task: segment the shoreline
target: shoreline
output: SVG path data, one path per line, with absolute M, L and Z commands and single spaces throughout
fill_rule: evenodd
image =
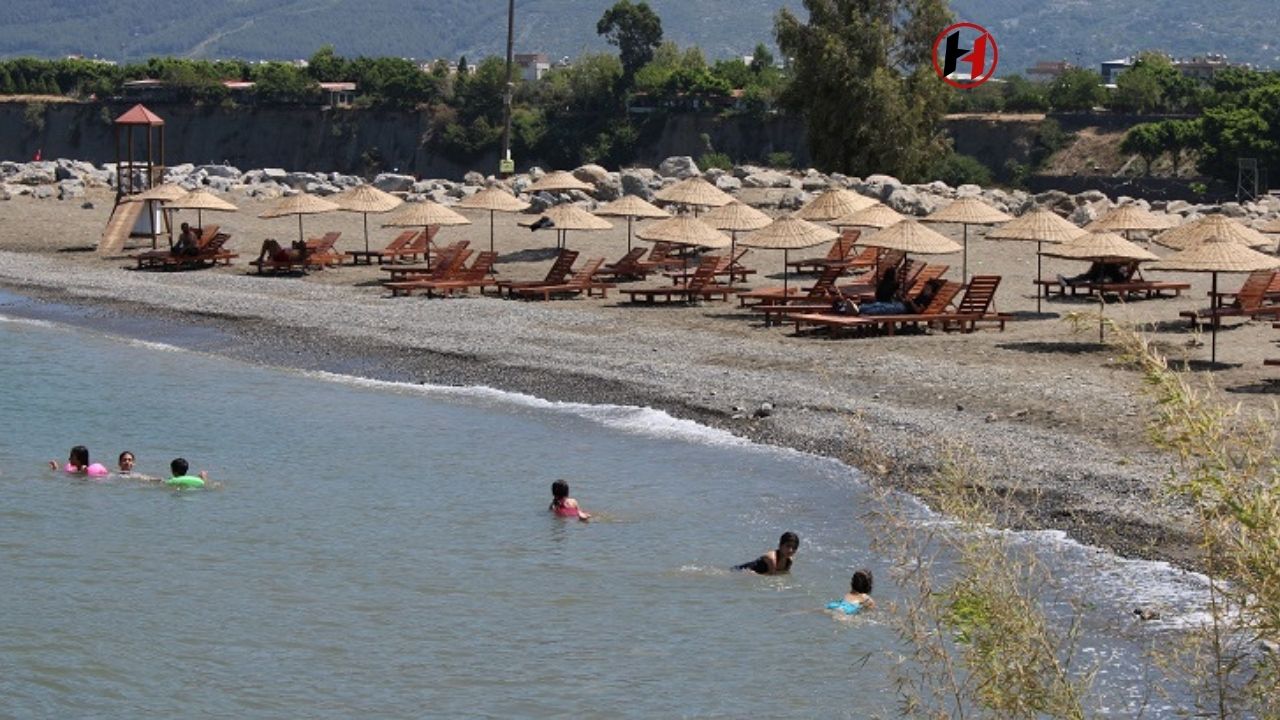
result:
M 559 303 L 557 307 L 490 299 L 390 301 L 368 296 L 368 289 L 216 273 L 122 273 L 114 262 L 107 267 L 79 263 L 72 274 L 58 257 L 0 252 L 0 285 L 28 298 L 67 305 L 84 312 L 83 326 L 128 335 L 130 325 L 151 324 L 157 340 L 176 335 L 179 345 L 259 364 L 332 372 L 393 381 L 447 385 L 481 385 L 558 401 L 650 407 L 758 442 L 831 457 L 861 470 L 871 483 L 914 493 L 937 466 L 943 442 L 959 442 L 983 460 L 995 488 L 1011 492 L 1027 516 L 1019 529 L 1059 529 L 1082 543 L 1106 548 L 1126 557 L 1166 561 L 1197 570 L 1195 544 L 1176 509 L 1160 505 L 1155 485 L 1173 463 L 1157 452 L 1129 447 L 1138 428 L 1126 428 L 1115 437 L 1094 437 L 1088 426 L 1096 418 L 1141 417 L 1141 398 L 1116 396 L 1111 386 L 1084 389 L 1094 416 L 1056 425 L 1039 401 L 1054 402 L 1053 393 L 1033 398 L 1040 377 L 951 361 L 944 354 L 922 369 L 917 358 L 880 355 L 873 367 L 822 367 L 841 343 L 805 339 L 805 353 L 775 353 L 748 338 L 717 337 L 709 343 L 695 331 L 668 327 L 650 315 L 669 311 Z M 1003 412 L 990 412 L 977 381 L 989 381 L 991 400 L 1002 400 Z M 769 418 L 750 417 L 763 401 L 776 406 Z M 1113 371 L 1111 380 L 1136 389 L 1137 379 Z M 924 386 L 900 393 L 902 380 L 914 379 Z M 639 327 L 618 330 L 616 312 Z M 9 313 L 29 317 L 40 315 L 38 306 Z

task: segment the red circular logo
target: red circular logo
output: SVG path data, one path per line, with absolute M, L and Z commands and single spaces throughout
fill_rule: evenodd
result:
M 971 89 L 983 84 L 993 76 L 998 62 L 998 48 L 994 37 L 983 26 L 968 22 L 959 22 L 945 28 L 937 36 L 933 45 L 933 65 L 938 76 L 947 83 L 959 89 Z

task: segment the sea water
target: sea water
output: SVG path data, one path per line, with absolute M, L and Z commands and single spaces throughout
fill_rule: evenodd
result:
M 5 715 L 16 717 L 725 717 L 863 717 L 895 707 L 890 651 L 902 648 L 882 610 L 841 622 L 818 610 L 845 591 L 853 568 L 876 570 L 876 594 L 885 610 L 897 595 L 885 558 L 873 551 L 872 498 L 857 472 L 832 461 L 747 443 L 731 435 L 640 408 L 560 404 L 483 389 L 412 386 L 264 367 L 59 325 L 0 316 L 0 689 Z M 1097 706 L 1123 717 L 1148 699 L 1145 646 L 1157 631 L 1122 624 L 1134 604 L 1157 603 L 1174 623 L 1199 608 L 1200 579 L 1154 563 L 1128 562 L 1046 533 L 1016 536 L 1036 549 L 1058 579 L 1088 597 L 1081 662 L 1098 667 Z M 76 443 L 89 446 L 93 460 L 112 465 L 122 449 L 136 453 L 139 471 L 162 477 L 176 455 L 209 472 L 221 488 L 182 492 L 118 478 L 96 483 L 45 469 Z M 784 530 L 803 539 L 792 574 L 767 578 L 727 569 L 772 548 Z M 547 513 L 550 483 L 565 477 L 593 523 L 568 522 Z M 946 523 L 921 511 L 918 523 Z

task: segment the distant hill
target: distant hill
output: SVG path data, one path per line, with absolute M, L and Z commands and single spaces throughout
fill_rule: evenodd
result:
M 74 53 L 135 61 L 154 55 L 288 59 L 308 57 L 322 44 L 332 44 L 342 55 L 393 55 L 426 59 L 467 57 L 472 60 L 504 52 L 507 3 L 498 0 L 209 0 L 197 3 L 180 0 L 10 0 L 0 22 L 0 58 L 21 55 L 56 57 Z M 1095 68 L 1100 61 L 1158 47 L 1180 56 L 1217 51 L 1239 61 L 1280 68 L 1280 41 L 1275 32 L 1276 0 L 952 0 L 958 17 L 981 23 L 994 32 L 1001 49 L 1000 74 L 1022 72 L 1038 59 L 1064 59 Z M 699 44 L 711 59 L 746 54 L 759 42 L 772 43 L 773 17 L 784 5 L 802 12 L 800 0 L 649 0 L 662 19 L 667 38 L 684 45 Z M 595 23 L 613 0 L 517 0 L 517 52 L 545 52 L 554 58 L 607 48 L 595 32 Z

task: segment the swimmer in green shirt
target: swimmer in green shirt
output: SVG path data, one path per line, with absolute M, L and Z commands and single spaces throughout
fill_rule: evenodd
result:
M 205 487 L 208 478 L 207 471 L 201 471 L 195 476 L 189 474 L 189 463 L 183 458 L 176 458 L 171 463 L 171 469 L 172 477 L 166 480 L 165 484 L 173 487 L 194 488 L 200 488 Z

